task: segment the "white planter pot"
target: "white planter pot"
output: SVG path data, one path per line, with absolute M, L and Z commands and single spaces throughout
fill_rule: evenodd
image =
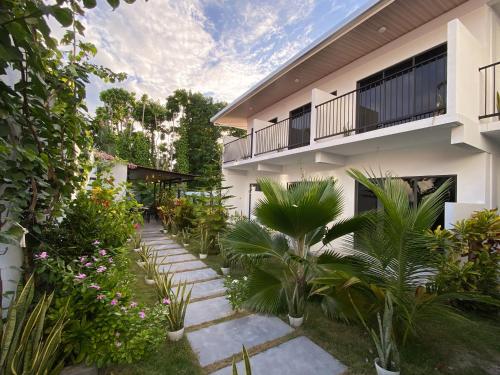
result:
M 201 254 L 200 252 L 199 257 L 201 259 L 206 259 L 207 258 L 207 254 Z
M 133 250 L 134 252 L 138 252 L 142 249 L 138 248 L 134 248 Z
M 187 243 L 183 243 L 183 244 L 184 247 L 188 247 L 190 245 Z
M 144 279 L 146 284 L 149 285 L 154 285 L 155 282 L 154 279 L 148 279 L 145 275 Z
M 140 261 L 138 261 L 136 262 L 139 267 L 144 267 L 146 263 L 147 262 Z
M 374 361 L 375 366 L 377 374 L 378 375 L 399 375 L 400 373 L 400 371 L 390 371 L 383 368 L 378 364 L 379 362 L 379 358 L 376 358 Z
M 165 229 L 163 229 L 159 231 L 162 233 L 165 234 L 167 233 L 167 230 Z
M 184 332 L 184 328 L 181 329 L 177 331 L 170 332 L 170 331 L 167 332 L 169 340 L 172 341 L 179 341 L 183 336 Z
M 220 268 L 222 273 L 222 274 L 226 276 L 227 274 L 228 276 L 230 272 L 230 268 L 228 267 L 222 267 Z
M 292 316 L 288 315 L 290 327 L 291 326 L 295 328 L 296 328 L 300 327 L 303 323 L 304 318 L 303 316 L 298 318 L 290 317 Z
M 176 238 L 177 235 L 173 234 L 171 236 L 172 238 Z

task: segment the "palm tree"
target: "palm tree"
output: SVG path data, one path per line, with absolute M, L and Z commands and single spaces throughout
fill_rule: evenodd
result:
M 450 182 L 446 182 L 415 205 L 410 201 L 404 181 L 389 175 L 382 179 L 378 179 L 373 176 L 366 176 L 358 170 L 351 169 L 348 174 L 373 192 L 382 205 L 381 209 L 370 213 L 365 219 L 350 244 L 343 249 L 344 255 L 338 257 L 346 266 L 343 270 L 333 269 L 324 270 L 314 281 L 317 293 L 325 295 L 328 300 L 331 314 L 349 319 L 356 319 L 355 310 L 359 310 L 365 317 L 369 316 L 373 317 L 382 310 L 386 294 L 390 291 L 394 304 L 395 324 L 403 341 L 411 334 L 416 334 L 423 319 L 443 318 L 463 319 L 449 304 L 450 299 L 483 299 L 479 296 L 468 294 L 439 294 L 433 287 L 432 281 L 437 273 L 439 258 L 437 252 L 433 250 L 433 241 L 425 232 L 434 225 L 442 210 Z
M 268 179 L 262 179 L 258 181 L 264 197 L 255 208 L 256 221 L 250 220 L 240 220 L 229 230 L 224 240 L 230 257 L 234 260 L 238 260 L 252 264 L 249 280 L 249 297 L 245 307 L 261 312 L 274 313 L 284 311 L 288 301 L 288 311 L 291 316 L 296 317 L 302 316 L 309 284 L 316 258 L 310 255 L 310 247 L 320 242 L 325 234 L 331 240 L 351 232 L 359 226 L 360 218 L 338 221 L 343 205 L 342 192 L 333 179 L 305 180 L 287 189 L 280 184 Z M 327 225 L 337 220 L 335 224 L 328 230 Z

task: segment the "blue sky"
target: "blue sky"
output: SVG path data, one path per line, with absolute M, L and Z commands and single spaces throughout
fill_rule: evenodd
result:
M 131 5 L 122 4 L 115 12 L 103 1 L 86 15 L 86 39 L 96 45 L 99 51 L 94 62 L 107 66 L 117 72 L 126 72 L 129 78 L 120 85 L 140 95 L 146 93 L 157 99 L 164 99 L 175 89 L 184 88 L 202 92 L 219 100 L 231 101 L 285 62 L 313 41 L 374 0 L 333 0 L 329 1 L 295 0 L 260 1 L 236 0 L 232 1 L 216 0 L 150 0 L 146 2 L 139 0 Z M 89 106 L 92 111 L 99 104 L 98 93 L 108 86 L 97 80 L 93 80 L 88 91 Z

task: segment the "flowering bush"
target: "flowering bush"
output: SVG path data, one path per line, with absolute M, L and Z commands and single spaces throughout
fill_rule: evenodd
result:
M 103 247 L 112 249 L 121 247 L 135 232 L 137 224 L 141 222 L 142 218 L 138 211 L 139 205 L 135 199 L 121 187 L 115 187 L 112 179 L 104 179 L 99 177 L 92 183 L 92 189 L 80 191 L 71 203 L 66 211 L 66 215 L 61 223 L 50 226 L 43 233 L 44 241 L 47 248 L 58 249 L 59 256 L 70 260 L 76 256 L 83 255 L 89 255 L 94 250 L 92 243 L 98 237 Z
M 164 340 L 165 332 L 166 316 L 164 307 L 159 305 L 149 310 L 132 300 L 129 284 L 131 280 L 127 267 L 127 258 L 120 256 L 115 256 L 107 249 L 101 248 L 99 240 L 92 243 L 94 250 L 92 255 L 83 255 L 67 262 L 44 251 L 35 255 L 39 277 L 50 280 L 50 284 L 55 285 L 55 302 L 48 314 L 51 320 L 56 321 L 69 299 L 68 323 L 63 334 L 62 343 L 69 361 L 75 363 L 82 362 L 93 363 L 101 367 L 110 363 L 128 363 L 138 360 L 147 352 L 152 350 Z
M 238 310 L 242 308 L 244 303 L 248 297 L 248 279 L 245 275 L 242 279 L 234 278 L 230 277 L 232 276 L 227 276 L 224 281 L 224 285 L 226 288 L 226 297 L 232 306 L 233 310 Z

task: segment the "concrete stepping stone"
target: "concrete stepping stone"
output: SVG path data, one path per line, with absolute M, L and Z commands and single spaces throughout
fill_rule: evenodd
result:
M 151 234 L 141 235 L 141 239 L 144 240 L 154 240 L 161 239 L 168 240 L 168 239 L 164 234 L 158 233 Z
M 183 248 L 182 246 L 176 243 L 169 242 L 163 241 L 158 241 L 156 242 L 144 242 L 145 245 L 149 247 L 166 249 L 171 248 Z
M 242 318 L 228 321 L 213 325 L 187 334 L 187 337 L 194 351 L 198 356 L 201 367 L 223 360 L 241 352 L 242 344 L 248 349 L 253 347 L 281 337 L 293 332 L 293 328 L 278 318 L 270 316 L 260 315 L 251 315 Z
M 169 253 L 169 250 L 161 250 L 156 252 L 162 254 L 167 255 L 167 257 L 164 262 L 161 263 L 164 264 L 168 264 L 178 262 L 184 262 L 198 260 L 198 258 L 191 254 L 186 252 L 181 254 L 175 255 L 171 255 L 171 253 Z
M 159 272 L 168 272 L 166 271 L 174 272 L 178 272 L 199 269 L 206 268 L 207 266 L 205 263 L 198 260 L 168 264 L 163 264 L 167 261 L 168 257 L 166 259 L 160 262 L 158 268 Z
M 216 297 L 217 298 L 208 299 L 191 303 L 188 306 L 185 319 L 185 326 L 188 327 L 212 321 L 232 315 L 234 312 L 230 304 L 224 296 Z
M 175 249 L 163 249 L 157 250 L 153 248 L 152 251 L 153 255 L 155 255 L 155 254 L 159 257 L 164 256 L 168 256 L 168 257 L 172 256 L 185 255 L 189 254 L 186 250 L 181 248 Z
M 344 373 L 348 368 L 332 356 L 305 336 L 300 336 L 277 346 L 255 355 L 250 358 L 253 375 L 281 375 L 279 374 L 294 375 L 312 374 L 319 375 L 339 375 Z M 232 365 L 210 374 L 213 375 L 232 375 Z M 237 364 L 239 373 L 244 373 L 244 365 L 242 361 Z
M 213 280 L 191 284 L 192 286 L 192 290 L 191 299 L 207 298 L 213 296 L 218 296 L 226 292 L 222 278 Z M 177 291 L 174 287 L 174 293 Z
M 173 286 L 185 281 L 190 282 L 205 281 L 209 279 L 215 278 L 219 276 L 213 269 L 209 268 L 204 269 L 174 273 L 172 283 L 173 281 Z
M 143 241 L 141 242 L 147 246 L 158 245 L 159 245 L 182 246 L 170 240 L 166 239 L 158 239 L 156 240 L 150 240 Z

